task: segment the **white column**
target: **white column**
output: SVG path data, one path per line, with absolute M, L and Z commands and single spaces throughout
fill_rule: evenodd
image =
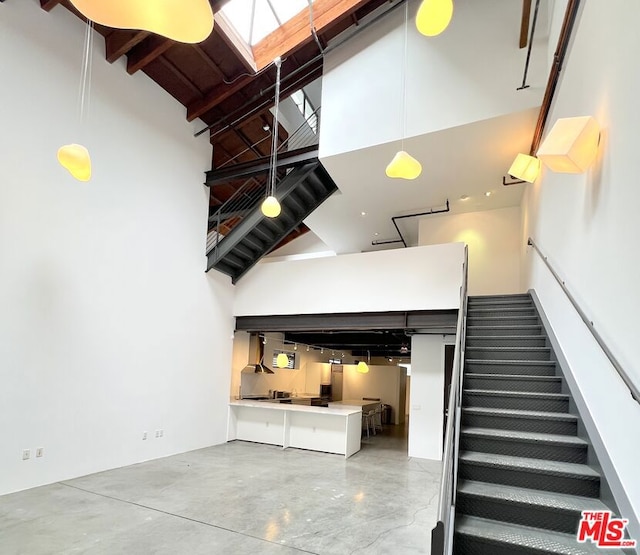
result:
M 412 339 L 411 358 L 411 375 L 408 456 L 436 460 L 441 460 L 443 444 L 443 409 L 444 387 L 444 343 L 442 335 L 414 335 Z

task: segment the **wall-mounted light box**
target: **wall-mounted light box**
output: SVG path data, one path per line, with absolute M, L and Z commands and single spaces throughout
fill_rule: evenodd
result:
M 274 351 L 272 365 L 273 368 L 292 369 L 296 369 L 296 353 L 292 353 L 280 351 Z M 286 366 L 282 367 L 277 365 L 277 359 L 279 354 L 284 354 L 288 357 L 288 362 Z

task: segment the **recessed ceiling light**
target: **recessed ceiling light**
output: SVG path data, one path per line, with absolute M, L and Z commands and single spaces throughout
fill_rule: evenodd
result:
M 366 216 L 367 213 L 363 211 L 361 212 L 361 216 L 364 216 L 362 217 Z
M 485 194 L 486 197 L 490 197 L 492 194 L 492 192 L 490 191 L 486 191 Z
M 380 233 L 376 232 L 375 231 L 374 236 L 379 236 L 379 234 Z
M 469 196 L 467 195 L 462 195 L 460 198 L 460 200 L 465 201 L 469 199 Z

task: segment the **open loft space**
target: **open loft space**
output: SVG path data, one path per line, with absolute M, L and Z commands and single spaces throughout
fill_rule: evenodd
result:
M 0 56 L 3 68 L 0 185 L 0 384 L 0 553 L 10 555 L 148 553 L 485 554 L 637 553 L 640 536 L 640 425 L 640 369 L 637 358 L 640 264 L 634 255 L 638 225 L 633 203 L 640 77 L 632 71 L 640 45 L 638 4 L 551 0 L 0 0 Z

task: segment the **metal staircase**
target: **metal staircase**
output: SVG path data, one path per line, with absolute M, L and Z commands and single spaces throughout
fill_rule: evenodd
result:
M 557 370 L 554 355 L 530 295 L 470 297 L 468 301 L 464 373 L 456 496 L 453 552 L 457 554 L 511 555 L 518 554 L 586 554 L 603 552 L 591 543 L 577 543 L 576 535 L 582 510 L 617 510 L 601 501 L 603 480 L 588 441 L 579 436 L 580 421 L 561 373 Z M 609 548 L 606 553 L 624 553 Z

